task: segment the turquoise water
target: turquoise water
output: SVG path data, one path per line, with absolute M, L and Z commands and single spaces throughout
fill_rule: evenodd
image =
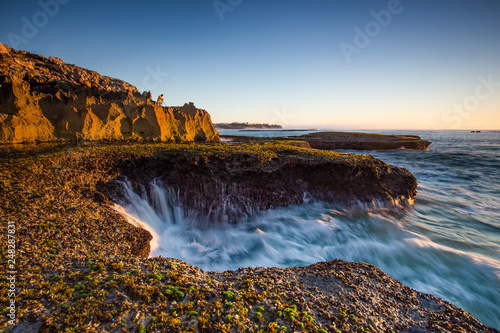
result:
M 220 271 L 248 266 L 276 266 L 283 267 L 308 264 L 337 258 L 374 264 L 393 277 L 413 288 L 445 299 L 465 309 L 487 325 L 500 329 L 500 132 L 489 131 L 478 133 L 463 131 L 376 131 L 391 134 L 413 134 L 433 142 L 428 151 L 401 150 L 360 152 L 371 154 L 391 164 L 407 168 L 416 176 L 419 184 L 417 197 L 413 205 L 386 205 L 382 203 L 349 206 L 309 201 L 303 204 L 271 210 L 250 216 L 247 221 L 235 225 L 221 224 L 215 227 L 201 224 L 192 217 L 183 213 L 175 193 L 157 182 L 154 196 L 147 198 L 131 191 L 127 184 L 123 184 L 128 190 L 128 200 L 122 204 L 128 214 L 148 226 L 154 235 L 153 254 L 178 258 L 207 270 Z M 245 135 L 274 136 L 277 132 L 264 131 L 238 133 Z M 285 135 L 299 135 L 304 133 L 292 132 Z M 236 131 L 220 131 L 229 134 Z

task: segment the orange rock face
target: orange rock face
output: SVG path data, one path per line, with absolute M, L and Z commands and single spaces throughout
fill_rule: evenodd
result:
M 140 93 L 137 88 L 123 81 L 101 75 L 95 72 L 62 62 L 59 58 L 50 58 L 11 49 L 0 43 L 0 143 L 42 142 L 60 140 L 134 140 L 169 141 L 220 141 L 219 136 L 212 123 L 209 114 L 204 110 L 196 108 L 192 103 L 179 107 L 163 107 L 156 104 L 148 92 Z

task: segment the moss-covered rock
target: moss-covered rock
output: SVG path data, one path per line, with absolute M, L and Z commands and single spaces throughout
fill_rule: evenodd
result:
M 179 260 L 159 257 L 146 259 L 142 245 L 150 239 L 147 232 L 131 225 L 109 207 L 110 201 L 98 189 L 126 171 L 139 173 L 140 164 L 145 166 L 143 178 L 149 176 L 158 161 L 189 161 L 194 169 L 201 167 L 212 173 L 211 162 L 222 168 L 221 175 L 258 169 L 262 172 L 290 171 L 300 165 L 306 166 L 341 165 L 355 168 L 359 165 L 380 165 L 382 173 L 390 167 L 378 164 L 371 157 L 318 151 L 279 142 L 272 144 L 224 145 L 194 144 L 189 145 L 153 144 L 95 146 L 91 145 L 76 148 L 41 146 L 19 150 L 2 150 L 0 161 L 0 232 L 6 236 L 7 221 L 14 221 L 16 228 L 16 327 L 9 324 L 5 305 L 0 320 L 0 330 L 6 332 L 328 332 L 453 331 L 498 332 L 479 323 L 474 317 L 449 303 L 408 288 L 369 264 L 338 261 L 315 264 L 307 267 L 279 268 L 247 268 L 219 273 L 205 272 Z M 8 280 L 0 280 L 0 300 L 3 305 L 10 303 Z M 7 254 L 7 242 L 1 242 L 1 253 L 4 259 Z
M 304 148 L 300 142 L 286 141 L 260 141 L 231 145 L 159 145 L 147 147 L 154 150 L 148 153 L 137 153 L 136 157 L 124 160 L 117 164 L 120 174 L 118 179 L 130 181 L 135 188 L 145 188 L 148 193 L 153 180 L 157 180 L 178 194 L 185 210 L 198 212 L 200 219 L 235 222 L 241 217 L 256 211 L 303 202 L 305 198 L 309 198 L 346 203 L 413 199 L 416 193 L 417 183 L 415 177 L 405 169 L 389 165 L 369 155 L 340 153 Z M 101 189 L 111 198 L 119 196 L 120 192 L 115 182 L 110 182 Z M 122 147 L 118 149 L 134 150 L 139 148 L 131 147 Z

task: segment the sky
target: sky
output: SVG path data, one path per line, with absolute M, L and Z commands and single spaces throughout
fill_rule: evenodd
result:
M 108 0 L 104 1 L 58 0 L 3 0 L 0 4 L 0 42 L 9 46 L 45 56 L 56 56 L 67 62 L 127 81 L 142 90 L 150 90 L 154 97 L 164 93 L 165 104 L 175 106 L 190 102 L 210 113 L 214 122 L 242 122 L 273 123 L 296 128 L 367 129 L 500 129 L 500 1 L 496 0 L 285 0 Z

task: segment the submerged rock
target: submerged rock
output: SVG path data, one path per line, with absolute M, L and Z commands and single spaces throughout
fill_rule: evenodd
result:
M 154 102 L 148 92 L 140 93 L 137 88 L 123 81 L 102 75 L 96 72 L 65 63 L 58 58 L 52 57 L 48 59 L 42 56 L 8 48 L 2 44 L 0 55 L 0 143 L 11 143 L 64 140 L 131 140 L 164 141 L 219 141 L 218 133 L 213 126 L 209 114 L 204 110 L 195 108 L 192 103 L 179 107 L 163 107 Z

